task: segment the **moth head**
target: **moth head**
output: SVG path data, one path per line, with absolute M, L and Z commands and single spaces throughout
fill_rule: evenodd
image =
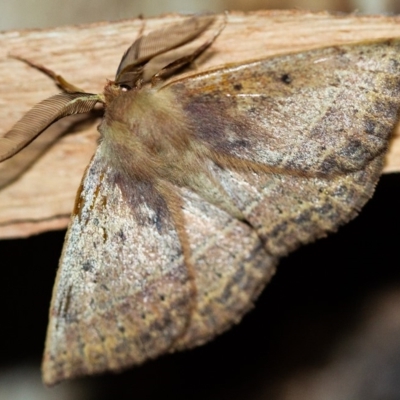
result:
M 123 83 L 118 83 L 114 81 L 108 80 L 107 79 L 107 83 L 104 89 L 103 95 L 104 99 L 104 102 L 106 106 L 110 104 L 119 96 L 124 93 L 129 92 L 133 89 L 137 89 L 141 87 L 140 86 L 139 84 L 133 87 L 127 84 Z
M 85 113 L 90 112 L 98 102 L 108 105 L 119 96 L 125 92 L 140 89 L 146 82 L 143 77 L 146 64 L 152 59 L 157 56 L 191 41 L 201 34 L 215 19 L 215 15 L 205 15 L 188 18 L 179 23 L 173 24 L 139 37 L 128 49 L 124 54 L 117 70 L 115 80 L 107 83 L 103 94 L 96 94 L 88 93 L 73 85 L 51 70 L 21 57 L 16 57 L 51 77 L 64 92 L 51 97 L 39 103 L 19 120 L 10 131 L 0 138 L 0 162 L 12 157 L 25 147 L 48 127 L 58 120 L 69 115 Z M 173 63 L 173 67 L 187 64 L 201 52 L 210 45 L 217 35 L 200 47 L 200 51 L 195 52 L 191 58 L 184 58 Z M 152 83 L 159 79 L 165 71 L 170 72 L 167 65 L 155 77 L 151 78 Z

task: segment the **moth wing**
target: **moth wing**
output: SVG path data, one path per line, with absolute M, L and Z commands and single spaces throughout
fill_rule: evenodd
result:
M 398 118 L 400 102 L 400 75 L 398 69 L 400 61 L 400 40 L 331 47 L 270 58 L 245 64 L 228 66 L 213 71 L 182 78 L 165 85 L 161 90 L 171 90 L 182 106 L 192 128 L 192 136 L 212 151 L 215 160 L 224 165 L 236 165 L 242 160 L 246 165 L 257 164 L 272 172 L 288 172 L 312 175 L 328 175 L 360 170 L 370 161 L 386 150 L 389 137 Z
M 195 285 L 194 303 L 189 324 L 185 332 L 176 342 L 170 350 L 180 350 L 200 345 L 210 340 L 240 321 L 245 313 L 251 309 L 255 300 L 274 273 L 277 259 L 266 252 L 262 241 L 254 230 L 247 224 L 207 201 L 190 189 L 172 185 L 170 198 L 175 198 L 175 206 L 169 207 L 175 211 L 175 219 L 179 221 L 181 241 L 186 250 L 187 263 L 190 267 Z
M 370 198 L 378 181 L 383 163 L 384 155 L 379 155 L 365 166 L 363 170 L 339 174 L 329 177 L 309 177 L 290 174 L 281 174 L 223 168 L 214 164 L 213 170 L 215 178 L 220 184 L 237 208 L 241 210 L 246 221 L 253 227 L 264 244 L 264 248 L 268 254 L 278 257 L 286 255 L 300 246 L 325 236 L 356 216 L 358 212 Z
M 227 67 L 177 80 L 166 85 L 161 90 L 170 90 L 180 102 L 192 128 L 191 135 L 198 142 L 207 147 L 214 164 L 210 166 L 215 179 L 258 234 L 269 254 L 281 256 L 303 244 L 322 236 L 354 217 L 372 194 L 383 165 L 385 151 L 399 114 L 400 100 L 398 67 L 400 60 L 400 41 L 393 40 L 321 49 L 267 59 L 246 64 Z
M 17 122 L 11 130 L 7 132 L 4 136 L 0 137 L 0 162 L 5 160 L 11 157 L 25 147 L 50 125 L 61 118 L 69 115 L 85 113 L 91 111 L 99 99 L 98 95 L 86 93 L 61 93 L 44 100 L 36 105 Z
M 174 223 L 163 198 L 151 184 L 126 181 L 104 162 L 103 148 L 101 143 L 88 168 L 77 196 L 76 204 L 67 235 L 54 288 L 43 365 L 43 375 L 45 383 L 50 385 L 71 377 L 97 373 L 107 370 L 119 370 L 127 366 L 137 364 L 166 352 L 188 326 L 193 296 L 193 284 L 184 260 L 181 246 Z

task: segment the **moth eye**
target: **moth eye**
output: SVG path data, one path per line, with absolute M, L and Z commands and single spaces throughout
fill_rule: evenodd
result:
M 120 87 L 121 91 L 126 92 L 132 89 L 131 87 L 125 84 L 121 84 Z

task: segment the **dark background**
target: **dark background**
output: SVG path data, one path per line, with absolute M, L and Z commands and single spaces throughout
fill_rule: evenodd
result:
M 400 399 L 400 270 L 399 266 L 400 218 L 400 174 L 383 176 L 372 199 L 356 219 L 325 239 L 304 247 L 282 260 L 277 274 L 263 292 L 253 311 L 236 327 L 205 346 L 189 351 L 166 356 L 120 374 L 78 380 L 70 387 L 66 384 L 45 393 L 51 397 L 63 390 L 74 392 L 71 399 L 209 399 L 345 399 Z M 26 365 L 37 375 L 44 342 L 48 310 L 53 282 L 65 232 L 47 233 L 23 240 L 0 241 L 1 267 L 2 274 L 0 297 L 2 308 L 0 335 L 0 396 L 1 400 L 1 371 L 16 371 Z M 322 398 L 318 393 L 322 387 L 325 394 Z M 21 385 L 28 381 L 24 374 Z M 351 397 L 343 397 L 343 389 Z

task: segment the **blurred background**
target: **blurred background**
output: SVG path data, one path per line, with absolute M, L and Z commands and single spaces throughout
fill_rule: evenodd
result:
M 133 18 L 141 14 L 145 17 L 155 16 L 166 12 L 177 12 L 188 13 L 210 11 L 218 13 L 227 10 L 239 10 L 248 11 L 260 9 L 283 9 L 294 8 L 315 11 L 327 10 L 341 12 L 350 12 L 357 11 L 361 13 L 375 14 L 380 13 L 400 13 L 400 0 L 253 0 L 167 0 L 163 1 L 149 0 L 71 0 L 67 1 L 53 0 L 17 0 L 7 1 L 0 1 L 0 30 L 49 27 L 70 24 L 77 24 L 89 22 Z
M 262 294 L 254 310 L 236 327 L 207 345 L 194 350 L 164 357 L 120 374 L 89 378 L 63 384 L 53 389 L 44 389 L 40 380 L 40 365 L 52 286 L 65 232 L 50 232 L 27 239 L 0 241 L 0 303 L 1 307 L 0 332 L 0 400 L 154 400 L 159 399 L 190 400 L 263 400 L 400 400 L 400 257 L 398 251 L 400 239 L 400 175 L 386 175 L 381 180 L 374 197 L 357 219 L 340 229 L 339 233 L 303 248 L 281 261 L 277 274 Z M 5 0 L 0 2 L 0 30 L 35 28 L 137 17 L 140 13 L 147 17 L 167 12 L 186 12 L 290 8 L 375 14 L 400 12 L 400 0 L 223 0 L 187 1 L 74 0 L 64 1 L 48 0 Z M 1 258 L 6 248 L 12 259 Z

